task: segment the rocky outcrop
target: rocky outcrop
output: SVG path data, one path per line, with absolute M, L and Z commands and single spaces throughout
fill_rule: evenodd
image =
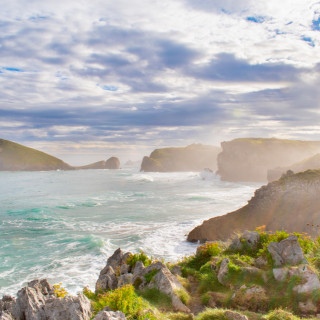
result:
M 77 296 L 68 296 L 59 298 L 55 294 L 53 286 L 50 285 L 46 279 L 40 280 L 35 280 L 28 283 L 27 286 L 18 291 L 16 301 L 14 298 L 6 296 L 1 300 L 0 307 L 0 319 L 27 320 L 89 320 L 91 316 L 91 303 L 82 293 Z
M 217 147 L 205 145 L 197 144 L 193 144 L 186 147 L 169 148 L 157 149 L 152 152 L 149 157 L 145 156 L 143 159 L 141 166 L 141 171 L 148 172 L 164 172 L 187 171 L 200 171 L 205 168 L 209 168 L 212 170 L 216 170 L 216 166 L 217 156 L 221 149 Z
M 57 158 L 45 153 L 4 139 L 0 139 L 0 171 L 37 171 L 62 170 L 73 170 L 74 168 L 61 160 Z
M 218 170 L 217 172 L 223 181 L 246 181 L 267 182 L 267 170 L 281 166 L 287 166 L 312 156 L 320 152 L 320 141 L 305 141 L 283 140 L 273 138 L 269 139 L 255 138 L 243 138 L 221 143 L 222 151 L 218 156 Z
M 319 232 L 320 218 L 318 212 L 320 205 L 320 169 L 286 176 L 275 182 L 273 182 L 256 190 L 253 198 L 249 201 L 247 205 L 236 211 L 204 221 L 202 224 L 191 231 L 188 236 L 188 241 L 199 241 L 201 242 L 219 240 L 226 240 L 232 237 L 235 232 L 242 232 L 249 229 L 253 230 L 257 227 L 265 225 L 266 230 L 272 231 L 281 230 L 285 230 L 289 232 L 306 232 L 315 237 Z
M 173 307 L 177 311 L 186 312 L 190 312 L 187 306 L 182 303 L 178 293 L 181 289 L 182 291 L 186 290 L 178 280 L 162 262 L 155 262 L 146 267 L 145 268 L 141 261 L 137 261 L 133 268 L 127 264 L 127 260 L 131 256 L 131 252 L 124 253 L 119 247 L 107 261 L 107 264 L 101 272 L 96 284 L 96 292 L 103 290 L 110 290 L 121 287 L 127 284 L 133 284 L 136 289 L 143 290 L 146 288 L 155 288 L 169 296 L 171 298 Z
M 113 312 L 115 311 L 102 311 L 98 313 L 93 320 L 125 320 L 127 319 L 124 313 L 123 313 L 119 311 Z
M 108 169 L 120 169 L 120 160 L 116 157 L 113 157 L 109 158 L 106 162 L 105 168 Z
M 100 161 L 87 165 L 78 167 L 74 167 L 77 169 L 83 170 L 90 169 L 106 169 L 106 161 L 104 160 Z
M 272 169 L 269 169 L 267 173 L 267 178 L 269 182 L 271 182 L 279 179 L 284 174 L 289 171 L 296 172 L 294 173 L 302 172 L 307 170 L 320 169 L 320 154 L 316 154 L 310 158 L 308 158 L 304 160 L 290 165 L 285 167 L 280 167 Z

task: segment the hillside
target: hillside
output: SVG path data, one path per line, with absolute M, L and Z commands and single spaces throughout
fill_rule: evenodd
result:
M 285 167 L 280 167 L 273 169 L 268 170 L 267 177 L 269 182 L 275 181 L 276 180 L 280 178 L 282 174 L 286 173 L 289 169 L 296 173 L 299 172 L 305 171 L 307 170 L 320 169 L 320 154 L 316 154 L 310 158 L 308 158 L 304 160 Z
M 40 151 L 6 140 L 0 138 L 0 171 L 37 171 L 58 170 L 56 169 L 65 170 L 71 170 L 74 168 L 69 165 L 61 160 L 57 158 Z
M 187 171 L 200 171 L 205 168 L 209 168 L 212 170 L 216 170 L 216 162 L 217 156 L 221 149 L 217 147 L 199 144 L 193 144 L 186 147 L 166 148 L 161 149 L 157 149 L 152 152 L 149 157 L 144 157 L 141 166 L 141 171 L 150 172 L 164 172 Z
M 320 199 L 319 195 L 320 189 L 320 170 L 309 170 L 304 172 L 295 174 L 287 175 L 278 180 L 256 190 L 254 195 L 247 205 L 238 210 L 219 217 L 215 217 L 203 222 L 202 224 L 191 231 L 188 236 L 188 241 L 225 240 L 237 232 L 252 229 L 265 224 L 267 231 L 284 230 L 291 232 L 306 232 L 314 236 L 319 234 L 320 220 Z
M 290 165 L 296 162 L 301 161 L 320 152 L 320 141 L 308 141 L 286 140 L 271 138 L 272 139 L 258 138 L 243 138 L 221 143 L 222 151 L 218 156 L 218 169 L 217 173 L 221 176 L 221 180 L 228 181 L 242 181 L 267 182 L 267 173 L 268 169 L 272 169 L 281 166 L 281 167 Z

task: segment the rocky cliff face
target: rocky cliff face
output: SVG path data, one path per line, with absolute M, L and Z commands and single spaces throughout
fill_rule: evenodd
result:
M 120 160 L 116 157 L 113 157 L 109 158 L 106 162 L 105 168 L 108 169 L 120 169 Z
M 87 165 L 78 167 L 75 168 L 78 169 L 105 169 L 106 167 L 106 161 L 104 160 L 100 161 Z
M 320 152 L 320 141 L 305 141 L 283 140 L 272 138 L 273 139 L 251 138 L 243 138 L 221 143 L 222 151 L 218 156 L 218 173 L 223 181 L 250 181 L 263 182 L 267 181 L 267 173 L 268 169 L 272 169 L 281 166 L 283 167 L 310 157 Z
M 216 162 L 217 156 L 221 149 L 217 147 L 198 144 L 194 144 L 186 147 L 176 148 L 169 148 L 157 149 L 152 152 L 149 157 L 144 157 L 141 166 L 141 171 L 150 172 L 164 172 L 187 171 L 200 171 L 205 168 L 209 168 L 216 171 Z
M 268 170 L 267 175 L 268 181 L 271 182 L 279 179 L 282 175 L 283 174 L 290 170 L 297 173 L 298 172 L 302 172 L 307 170 L 320 169 L 320 154 L 316 154 L 310 158 L 308 158 L 300 162 L 284 167 L 280 167 L 273 169 Z
M 4 139 L 0 139 L 0 171 L 36 171 L 59 170 L 70 170 L 75 169 L 69 165 L 61 160 L 57 158 L 40 151 L 30 148 L 21 145 Z
M 190 232 L 188 236 L 188 241 L 225 240 L 229 238 L 236 232 L 247 230 L 253 230 L 261 225 L 265 225 L 267 230 L 285 230 L 289 232 L 306 232 L 314 236 L 319 234 L 320 230 L 320 217 L 319 213 L 320 207 L 320 170 L 311 170 L 296 174 L 291 174 L 284 176 L 279 180 L 262 187 L 256 191 L 253 198 L 249 201 L 247 205 L 236 211 L 203 222 L 203 224 L 197 227 Z

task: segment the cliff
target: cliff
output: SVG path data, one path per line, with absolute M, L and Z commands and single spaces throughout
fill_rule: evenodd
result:
M 270 182 L 274 181 L 278 179 L 285 173 L 289 170 L 293 171 L 294 172 L 302 172 L 308 170 L 320 169 L 320 154 L 317 154 L 313 156 L 297 163 L 295 163 L 289 166 L 284 167 L 280 167 L 273 169 L 268 170 L 267 175 L 268 181 Z
M 320 152 L 320 141 L 302 141 L 290 140 L 255 138 L 243 138 L 221 143 L 222 151 L 218 156 L 218 169 L 217 173 L 221 176 L 221 180 L 228 181 L 244 181 L 267 182 L 267 170 L 282 166 L 286 166 L 296 162 L 301 161 Z
M 249 201 L 247 205 L 236 211 L 204 221 L 203 224 L 197 227 L 190 232 L 188 236 L 188 241 L 225 240 L 237 232 L 255 228 L 262 225 L 266 225 L 266 230 L 285 230 L 289 232 L 306 232 L 313 236 L 318 235 L 319 231 L 320 219 L 319 211 L 320 207 L 320 170 L 309 170 L 304 172 L 295 174 L 289 174 L 274 182 L 268 184 L 255 191 L 254 197 Z
M 166 148 L 161 149 L 157 149 L 152 152 L 149 157 L 145 156 L 143 159 L 141 166 L 141 171 L 150 172 L 164 172 L 187 171 L 200 171 L 205 168 L 209 168 L 216 171 L 216 162 L 217 156 L 221 149 L 217 147 L 199 144 L 193 144 L 186 147 Z
M 0 138 L 0 171 L 37 171 L 58 170 L 56 169 L 65 170 L 70 170 L 75 169 L 69 165 L 61 160 L 57 158 L 40 151 L 6 140 Z

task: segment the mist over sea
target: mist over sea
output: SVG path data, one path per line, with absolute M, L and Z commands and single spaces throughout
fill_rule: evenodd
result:
M 35 172 L 0 172 L 0 297 L 5 294 L 15 294 L 26 282 L 38 278 L 47 278 L 53 284 L 62 282 L 64 287 L 71 293 L 76 293 L 88 284 L 93 289 L 99 273 L 104 266 L 109 255 L 120 246 L 125 251 L 136 252 L 140 249 L 155 257 L 161 257 L 168 261 L 177 261 L 180 257 L 194 253 L 197 245 L 186 242 L 186 234 L 204 220 L 236 209 L 246 204 L 260 184 L 252 183 L 237 183 L 221 182 L 216 175 L 203 181 L 198 173 L 140 173 L 137 168 L 125 168 L 120 170 L 90 170 Z

